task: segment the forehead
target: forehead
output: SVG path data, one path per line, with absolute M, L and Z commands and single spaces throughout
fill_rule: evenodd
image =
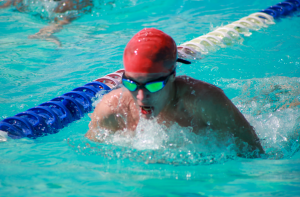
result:
M 157 79 L 161 77 L 167 76 L 169 74 L 163 73 L 143 73 L 129 72 L 125 72 L 125 76 L 130 78 L 140 83 L 142 83 Z

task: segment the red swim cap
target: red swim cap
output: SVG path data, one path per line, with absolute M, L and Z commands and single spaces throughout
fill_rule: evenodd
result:
M 154 28 L 145 28 L 137 33 L 129 42 L 126 47 L 124 51 L 123 59 L 125 70 L 126 72 L 147 73 L 170 73 L 174 69 L 177 58 L 177 49 L 175 41 L 168 35 L 161 31 Z

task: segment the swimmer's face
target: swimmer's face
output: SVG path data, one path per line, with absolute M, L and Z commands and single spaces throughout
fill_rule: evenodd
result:
M 163 73 L 141 73 L 125 72 L 126 77 L 131 79 L 140 84 L 146 84 L 146 83 L 163 77 L 170 76 L 165 86 L 160 90 L 152 93 L 144 87 L 138 89 L 134 91 L 130 91 L 133 97 L 142 117 L 148 119 L 152 117 L 156 117 L 164 108 L 167 105 L 174 95 L 171 94 L 173 85 L 172 85 L 175 79 L 175 74 L 170 75 L 170 72 L 169 74 Z

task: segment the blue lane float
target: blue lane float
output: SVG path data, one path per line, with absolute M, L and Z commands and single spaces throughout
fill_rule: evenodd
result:
M 263 12 L 272 16 L 276 19 L 280 17 L 282 17 L 287 16 L 300 9 L 300 1 L 298 0 L 288 0 L 284 2 L 281 2 L 264 10 L 259 11 L 262 12 Z
M 83 117 L 85 113 L 91 112 L 93 110 L 92 103 L 92 99 L 96 96 L 105 94 L 113 89 L 118 87 L 124 70 L 120 70 L 112 73 L 84 85 L 76 88 L 71 91 L 66 93 L 51 100 L 43 103 L 38 106 L 31 108 L 26 111 L 0 121 L 0 130 L 7 132 L 8 136 L 14 139 L 23 138 L 23 137 L 34 138 L 56 133 L 61 129 L 65 127 L 72 122 Z
M 14 139 L 23 138 L 23 137 L 34 138 L 56 133 L 61 129 L 65 127 L 72 122 L 81 118 L 87 113 L 93 111 L 92 100 L 95 96 L 105 94 L 117 87 L 118 89 L 124 70 L 119 70 L 115 72 L 102 77 L 75 89 L 40 105 L 29 109 L 26 111 L 0 121 L 0 130 L 8 133 L 8 136 Z M 190 54 L 196 51 L 199 52 L 203 52 L 207 51 L 207 46 L 213 45 L 219 42 L 224 42 L 225 38 L 230 39 L 234 37 L 234 33 L 239 34 L 240 32 L 233 28 L 238 26 L 238 29 L 248 28 L 252 26 L 254 21 L 259 24 L 261 21 L 256 19 L 258 17 L 264 19 L 267 21 L 286 17 L 291 15 L 295 12 L 300 10 L 300 0 L 286 0 L 268 8 L 260 11 L 249 16 L 248 19 L 241 19 L 241 23 L 232 25 L 225 28 L 224 27 L 214 34 L 210 33 L 205 37 L 202 36 L 179 46 L 178 51 L 179 55 L 186 56 L 186 52 L 183 50 L 188 50 Z

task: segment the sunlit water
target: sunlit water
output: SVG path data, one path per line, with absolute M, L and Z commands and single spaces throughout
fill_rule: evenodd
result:
M 190 65 L 179 65 L 177 74 L 184 74 L 216 85 L 225 91 L 255 129 L 267 154 L 267 158 L 257 159 L 248 159 L 237 157 L 232 137 L 220 139 L 207 129 L 205 136 L 200 136 L 191 132 L 192 128 L 183 128 L 175 124 L 169 128 L 157 124 L 155 120 L 141 121 L 134 136 L 123 131 L 112 134 L 108 131 L 100 131 L 99 139 L 102 143 L 91 142 L 83 136 L 88 131 L 89 115 L 73 123 L 56 134 L 36 139 L 9 140 L 0 144 L 0 192 L 1 196 L 102 196 L 300 196 L 300 162 L 299 143 L 300 121 L 299 103 L 300 83 L 300 26 L 298 14 L 293 17 L 288 17 L 267 28 L 254 32 L 241 43 L 221 49 Z M 50 8 L 37 1 L 28 1 L 28 10 L 22 14 L 12 7 L 0 11 L 0 91 L 0 119 L 5 118 L 51 99 L 99 77 L 122 68 L 122 52 L 127 42 L 136 32 L 145 27 L 156 27 L 171 35 L 178 44 L 207 33 L 219 26 L 227 24 L 278 2 L 274 0 L 245 2 L 240 0 L 226 3 L 218 0 L 204 1 L 102 1 L 96 2 L 91 13 L 76 13 L 82 16 L 54 35 L 62 42 L 62 48 L 46 41 L 28 39 L 27 37 L 37 32 L 55 17 Z

